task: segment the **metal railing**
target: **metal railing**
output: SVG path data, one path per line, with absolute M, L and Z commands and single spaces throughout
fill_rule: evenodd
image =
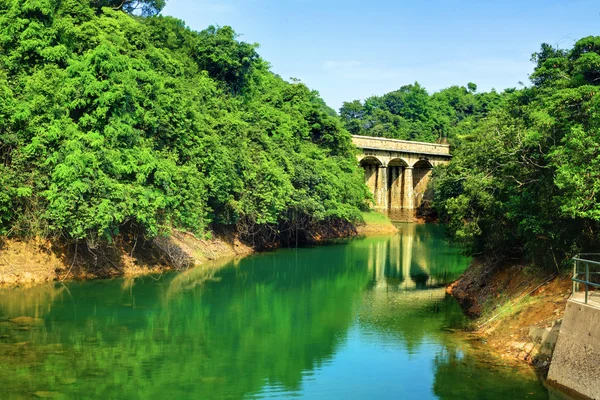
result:
M 587 304 L 590 297 L 590 287 L 594 293 L 596 288 L 600 288 L 600 253 L 582 253 L 572 259 L 574 263 L 572 280 L 573 284 L 572 293 L 574 294 L 580 290 L 580 285 L 583 284 L 585 292 L 585 304 Z

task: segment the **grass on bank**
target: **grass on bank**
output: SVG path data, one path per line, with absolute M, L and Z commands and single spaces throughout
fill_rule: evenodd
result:
M 503 300 L 493 299 L 489 299 L 484 306 L 484 310 L 480 318 L 478 323 L 475 327 L 479 329 L 487 328 L 501 324 L 508 320 L 516 321 L 518 315 L 541 300 L 543 300 L 529 294 L 514 299 L 506 296 Z
M 394 234 L 398 232 L 397 228 L 393 225 L 392 221 L 385 215 L 374 211 L 370 211 L 368 212 L 363 212 L 362 215 L 364 221 L 364 225 L 358 227 L 358 234 L 367 236 L 374 235 L 389 235 Z
M 385 215 L 378 212 L 373 211 L 370 211 L 366 212 L 362 212 L 362 216 L 365 223 L 365 224 L 370 225 L 387 225 L 392 223 L 390 219 Z

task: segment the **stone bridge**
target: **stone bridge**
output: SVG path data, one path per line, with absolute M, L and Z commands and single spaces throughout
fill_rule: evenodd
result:
M 415 210 L 419 208 L 425 200 L 430 200 L 431 194 L 427 192 L 427 185 L 434 167 L 449 162 L 451 157 L 449 145 L 353 135 L 353 143 L 362 152 L 357 156 L 361 166 L 365 172 L 365 182 L 375 199 L 374 209 L 385 212 L 406 214 L 409 218 L 414 216 Z

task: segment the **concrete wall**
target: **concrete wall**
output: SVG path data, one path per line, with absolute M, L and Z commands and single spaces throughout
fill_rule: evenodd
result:
M 600 304 L 585 304 L 573 298 L 567 302 L 566 309 L 555 350 L 552 359 L 548 377 L 548 384 L 571 391 L 591 399 L 600 400 Z

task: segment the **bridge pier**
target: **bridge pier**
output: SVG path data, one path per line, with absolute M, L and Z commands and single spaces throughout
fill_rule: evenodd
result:
M 403 196 L 401 209 L 412 210 L 416 207 L 415 206 L 413 196 L 414 198 L 413 173 L 413 167 L 405 167 L 403 174 Z
M 388 208 L 389 191 L 388 182 L 388 168 L 385 166 L 379 166 L 378 171 L 377 181 L 376 202 L 376 208 L 383 210 L 387 210 Z
M 353 136 L 353 143 L 363 152 L 357 157 L 365 172 L 365 184 L 373 195 L 373 209 L 380 211 L 401 214 L 402 218 L 412 219 L 415 215 L 416 209 L 420 207 L 424 200 L 429 200 L 428 185 L 434 166 L 449 162 L 451 156 L 448 145 L 406 141 L 392 139 L 358 136 Z

